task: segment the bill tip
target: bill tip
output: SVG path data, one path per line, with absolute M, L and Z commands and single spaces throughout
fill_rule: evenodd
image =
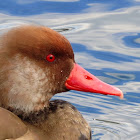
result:
M 120 99 L 123 99 L 124 97 L 123 93 L 121 91 Z

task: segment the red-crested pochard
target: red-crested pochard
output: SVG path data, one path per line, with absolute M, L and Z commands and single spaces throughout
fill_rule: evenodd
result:
M 77 110 L 74 106 L 67 102 L 62 100 L 57 100 L 49 101 L 53 96 L 58 93 L 63 92 L 70 90 L 75 90 L 87 92 L 98 93 L 109 95 L 113 95 L 123 97 L 123 93 L 117 88 L 107 84 L 101 81 L 91 74 L 75 63 L 73 51 L 71 45 L 67 39 L 63 36 L 55 31 L 49 28 L 40 26 L 32 25 L 14 28 L 6 33 L 1 37 L 0 44 L 0 107 L 0 140 L 10 139 L 23 140 L 91 140 L 91 130 L 88 124 L 82 116 Z

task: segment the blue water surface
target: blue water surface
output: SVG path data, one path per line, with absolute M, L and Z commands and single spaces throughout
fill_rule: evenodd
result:
M 74 91 L 70 91 L 66 93 L 57 94 L 53 99 L 62 99 L 70 102 L 75 105 L 89 123 L 91 125 L 93 140 L 122 140 L 126 139 L 135 140 L 140 140 L 140 99 L 140 25 L 139 27 L 140 19 L 140 0 L 74 0 L 14 0 L 16 1 L 8 0 L 0 0 L 0 29 L 2 34 L 4 30 L 6 30 L 13 27 L 25 24 L 37 24 L 47 26 L 63 34 L 71 42 L 75 55 L 76 62 L 93 74 L 102 80 L 118 87 L 124 92 L 124 99 L 120 100 L 118 97 L 110 96 L 105 96 L 98 94 L 93 94 Z
M 13 1 L 9 0 L 1 0 L 0 9 L 2 13 L 5 13 L 18 16 L 24 16 L 41 14 L 46 13 L 81 13 L 86 9 L 90 8 L 91 7 L 90 5 L 94 4 L 99 3 L 99 1 L 97 0 L 78 0 L 66 1 L 59 0 L 55 1 L 47 0 L 48 1 L 42 0 L 17 0 Z M 109 5 L 107 9 L 108 10 L 114 10 L 122 8 L 125 8 L 133 6 L 140 5 L 140 3 L 134 0 L 112 0 L 100 0 L 100 3 L 101 4 L 105 4 Z

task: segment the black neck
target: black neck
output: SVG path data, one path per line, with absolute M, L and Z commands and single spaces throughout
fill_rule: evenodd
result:
M 38 124 L 46 120 L 49 114 L 51 113 L 55 113 L 55 112 L 58 108 L 59 107 L 60 107 L 64 104 L 68 102 L 61 100 L 54 100 L 49 102 L 49 106 L 48 107 L 44 107 L 43 110 L 35 111 L 33 111 L 29 113 L 24 113 L 26 112 L 19 110 L 21 109 L 14 109 L 10 107 L 6 108 L 15 114 L 20 118 L 25 121 L 31 124 Z

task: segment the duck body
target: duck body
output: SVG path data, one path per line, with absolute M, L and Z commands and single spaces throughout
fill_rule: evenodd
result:
M 90 128 L 88 124 L 79 112 L 74 106 L 67 102 L 62 100 L 53 100 L 55 101 L 51 101 L 50 104 L 49 112 L 44 113 L 45 119 L 40 122 L 33 122 L 34 126 L 38 128 L 44 132 L 45 137 L 43 136 L 44 139 L 57 140 L 63 139 L 74 140 L 86 140 L 91 139 L 91 135 Z M 30 125 L 30 126 L 27 124 L 30 129 L 33 130 L 33 125 Z M 29 124 L 31 124 L 30 121 Z M 41 136 L 42 136 L 42 135 L 40 132 Z M 46 117 L 47 115 L 47 119 Z
M 16 116 L 16 115 L 9 111 L 3 108 L 0 108 L 0 115 L 2 116 L 0 122 L 0 126 L 2 126 L 0 133 L 0 140 L 3 140 L 7 138 L 7 137 L 18 140 L 23 140 L 27 139 L 32 140 L 79 140 L 86 140 L 91 139 L 91 132 L 90 128 L 88 124 L 77 109 L 74 106 L 67 102 L 62 100 L 53 100 L 55 101 L 50 101 L 49 109 L 45 108 L 43 111 L 31 113 L 30 115 L 23 118 L 20 116 L 22 120 Z M 7 116 L 7 118 L 4 117 Z
M 7 33 L 2 36 L 0 42 L 1 46 L 0 47 L 0 107 L 1 105 L 0 112 L 2 116 L 3 116 L 0 122 L 0 140 L 8 139 L 25 140 L 69 140 L 91 140 L 91 130 L 89 125 L 75 107 L 69 103 L 65 101 L 59 100 L 49 101 L 55 94 L 68 91 L 69 90 L 75 90 L 89 92 L 93 92 L 104 94 L 114 95 L 122 97 L 123 95 L 120 90 L 101 81 L 91 74 L 75 63 L 73 51 L 71 46 L 69 42 L 65 37 L 54 31 L 46 27 L 31 25 L 26 26 L 14 28 Z M 10 131 L 10 124 L 13 128 L 13 131 Z M 19 123 L 20 129 L 18 129 L 17 125 Z M 8 115 L 7 120 L 4 117 Z M 5 132 L 1 131 L 5 129 Z

